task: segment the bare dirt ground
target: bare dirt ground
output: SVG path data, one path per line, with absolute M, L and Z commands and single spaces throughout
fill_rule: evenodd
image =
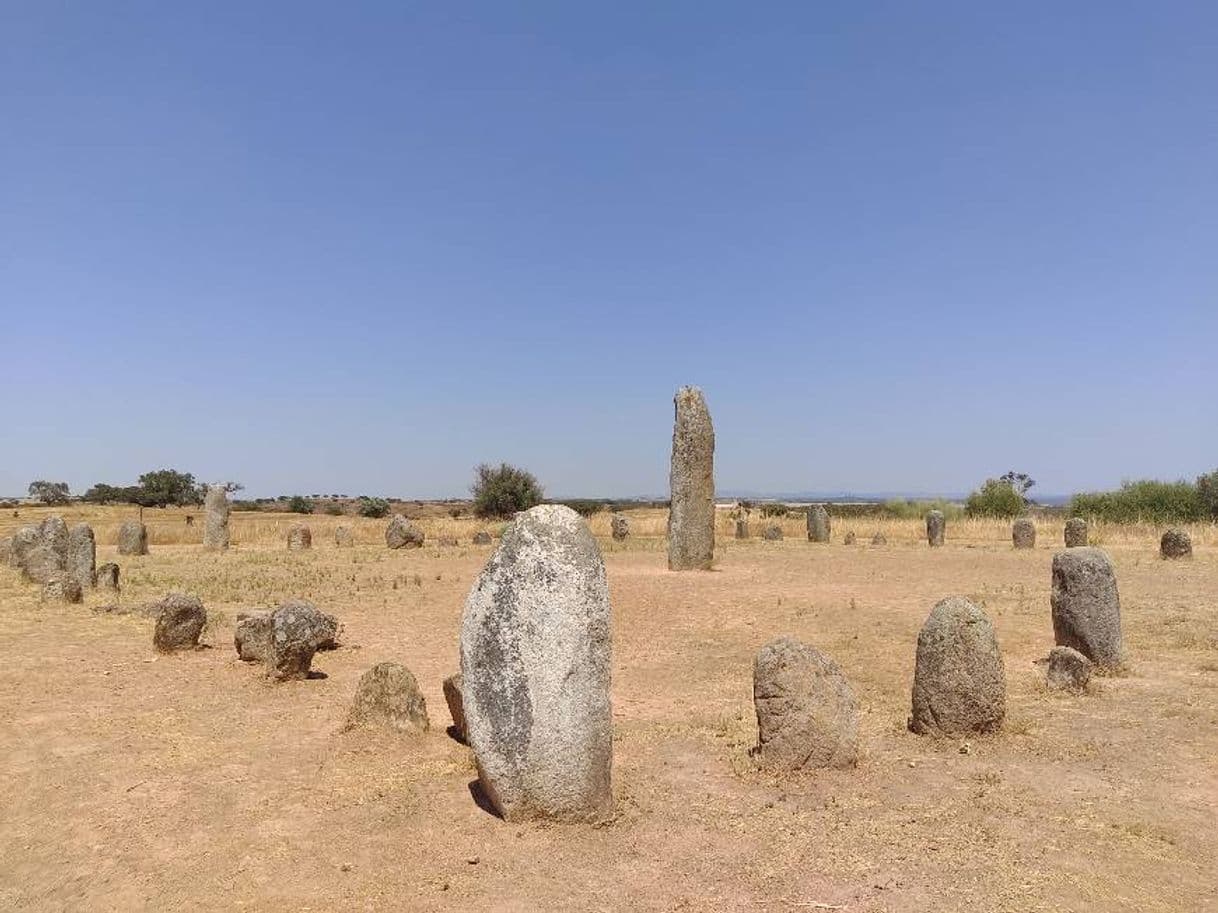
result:
M 457 633 L 463 600 L 491 547 L 390 552 L 380 539 L 383 521 L 357 521 L 357 548 L 333 547 L 334 518 L 312 517 L 314 550 L 288 554 L 281 535 L 297 517 L 233 514 L 235 548 L 223 555 L 203 554 L 176 511 L 150 513 L 151 555 L 115 559 L 116 509 L 69 509 L 62 515 L 95 523 L 101 561 L 118 560 L 123 569 L 123 604 L 142 603 L 177 588 L 200 594 L 212 617 L 206 650 L 163 658 L 152 653 L 150 619 L 91 612 L 110 598 L 92 592 L 84 605 L 39 604 L 38 589 L 0 567 L 0 910 L 489 910 L 1218 911 L 1218 551 L 1212 527 L 1195 534 L 1195 559 L 1161 562 L 1152 530 L 1105 541 L 1117 567 L 1129 669 L 1079 697 L 1048 693 L 1038 663 L 1053 645 L 1049 611 L 1050 562 L 1061 528 L 1044 523 L 1035 551 L 1014 552 L 1006 523 L 949 525 L 947 547 L 929 550 L 915 521 L 883 523 L 889 545 L 868 545 L 874 523 L 858 522 L 859 545 L 841 544 L 848 523 L 835 522 L 833 545 L 808 544 L 789 521 L 786 542 L 723 540 L 715 572 L 670 574 L 660 538 L 602 541 L 614 609 L 615 820 L 598 827 L 503 823 L 474 804 L 469 787 L 475 773 L 468 750 L 448 736 L 441 680 L 457 668 Z M 755 771 L 747 751 L 757 736 L 750 695 L 754 651 L 778 634 L 793 634 L 835 657 L 861 699 L 864 757 L 857 769 L 777 779 Z M 906 731 L 916 634 L 934 602 L 956 592 L 979 601 L 995 622 L 1006 661 L 1009 718 L 1002 734 L 965 741 L 928 739 Z M 344 647 L 314 660 L 325 678 L 271 686 L 231 648 L 235 612 L 273 605 L 290 595 L 308 597 L 345 623 Z M 403 662 L 416 673 L 427 699 L 433 730 L 415 738 L 343 727 L 358 676 L 383 659 Z M 20 519 L 0 518 L 0 535 L 46 513 L 24 508 Z M 641 532 L 662 530 L 662 515 L 636 518 Z

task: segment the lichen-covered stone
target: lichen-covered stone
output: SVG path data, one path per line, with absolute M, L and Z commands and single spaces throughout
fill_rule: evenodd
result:
M 93 529 L 87 524 L 81 523 L 73 526 L 69 532 L 67 548 L 67 574 L 78 583 L 81 588 L 92 588 L 96 582 L 96 547 Z
M 611 646 L 610 611 L 604 566 L 595 540 L 579 515 L 562 505 L 542 505 L 517 515 L 472 588 L 465 606 L 460 639 L 463 704 L 468 738 L 475 755 L 483 793 L 507 821 L 535 817 L 585 821 L 602 818 L 611 812 L 612 720 L 610 697 Z
M 334 531 L 336 548 L 354 547 L 354 538 L 352 530 L 346 526 L 337 526 Z
M 1089 541 L 1088 525 L 1086 519 L 1079 517 L 1073 517 L 1064 526 L 1063 535 L 1065 547 L 1070 548 L 1087 546 Z
M 857 763 L 859 711 L 857 701 L 847 680 L 833 660 L 813 648 L 790 637 L 781 637 L 762 647 L 754 661 L 754 700 L 760 741 L 753 753 L 764 766 L 784 770 L 849 767 Z
M 42 597 L 44 601 L 56 601 L 70 603 L 81 603 L 83 596 L 83 591 L 79 582 L 65 573 L 52 578 L 43 586 Z
M 205 513 L 203 543 L 204 548 L 210 550 L 226 550 L 230 544 L 229 520 L 230 506 L 225 485 L 213 484 L 207 488 L 204 503 Z
M 120 570 L 118 565 L 112 562 L 108 562 L 98 567 L 95 573 L 95 583 L 98 588 L 103 589 L 116 591 L 120 589 Z
M 197 647 L 199 639 L 207 619 L 206 612 L 200 599 L 196 596 L 179 593 L 171 593 L 158 604 L 153 640 L 154 646 L 158 651 L 167 653 Z
M 612 538 L 616 541 L 623 541 L 629 537 L 630 531 L 630 521 L 624 514 L 618 513 L 614 513 L 611 518 L 611 532 Z
M 297 524 L 289 529 L 287 537 L 287 549 L 295 551 L 311 549 L 312 543 L 312 537 L 310 528 L 303 524 Z
M 390 520 L 386 528 L 385 537 L 387 547 L 391 549 L 412 548 L 419 548 L 424 544 L 425 538 L 423 531 L 404 516 L 395 514 Z
M 123 555 L 138 556 L 148 554 L 148 535 L 146 526 L 140 521 L 126 521 L 120 527 L 118 537 L 118 554 Z
M 308 677 L 313 657 L 326 640 L 326 631 L 334 631 L 335 623 L 333 617 L 321 612 L 311 603 L 302 599 L 295 599 L 284 603 L 271 613 L 269 645 L 265 660 L 266 671 L 269 677 L 276 680 L 304 679 Z
M 695 387 L 681 387 L 674 397 L 675 414 L 672 444 L 670 482 L 671 499 L 668 521 L 668 564 L 670 570 L 710 569 L 713 563 L 715 518 L 713 464 L 715 438 L 712 423 L 702 391 Z
M 824 504 L 813 504 L 808 507 L 806 518 L 807 539 L 812 542 L 823 543 L 831 542 L 831 519 Z
M 1119 596 L 1114 571 L 1108 555 L 1097 547 L 1075 547 L 1056 553 L 1052 565 L 1051 609 L 1055 640 L 1058 645 L 1073 647 L 1097 665 L 1112 668 L 1121 665 L 1122 643 Z
M 940 547 L 944 545 L 945 537 L 945 528 L 946 522 L 944 514 L 938 510 L 931 510 L 926 517 L 926 527 L 928 543 L 932 547 Z
M 916 733 L 951 735 L 990 732 L 999 729 L 1004 719 L 1006 702 L 1004 665 L 993 627 L 984 612 L 964 597 L 948 597 L 936 605 L 919 633 L 909 728 Z
M 762 535 L 763 540 L 768 541 L 781 541 L 784 537 L 783 529 L 779 524 L 768 524 L 763 528 Z
M 1165 559 L 1175 559 L 1191 557 L 1193 553 L 1191 538 L 1188 532 L 1177 528 L 1166 530 L 1161 539 L 1160 548 L 1160 556 Z
M 348 726 L 377 726 L 407 733 L 425 733 L 430 727 L 425 700 L 414 676 L 406 667 L 398 663 L 382 662 L 369 669 L 360 679 L 348 720 Z
M 1017 518 L 1012 525 L 1012 541 L 1015 549 L 1031 549 L 1035 547 L 1036 529 L 1034 522 L 1029 518 Z
M 455 736 L 462 742 L 468 742 L 463 704 L 463 679 L 461 674 L 457 673 L 444 679 L 442 687 L 446 703 L 453 721 L 453 728 Z
M 1090 679 L 1092 663 L 1086 656 L 1071 647 L 1057 646 L 1050 652 L 1046 675 L 1047 686 L 1052 690 L 1061 690 L 1080 691 L 1085 689 Z

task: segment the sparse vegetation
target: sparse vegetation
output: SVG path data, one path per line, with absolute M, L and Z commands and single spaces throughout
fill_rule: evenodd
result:
M 70 491 L 68 483 L 37 480 L 29 484 L 28 489 L 29 496 L 36 499 L 42 503 L 51 506 L 55 506 L 68 503 L 70 499 Z
M 378 519 L 386 517 L 389 513 L 391 508 L 389 502 L 385 499 L 366 496 L 360 496 L 357 512 L 361 517 Z
M 777 502 L 766 502 L 761 504 L 759 509 L 760 515 L 764 518 L 783 517 L 788 515 L 789 511 L 789 507 L 785 503 Z
M 541 503 L 545 493 L 537 479 L 528 471 L 502 462 L 497 468 L 484 463 L 475 468 L 475 482 L 471 487 L 474 514 L 480 518 L 505 518 Z
M 1020 484 L 1008 478 L 1014 474 L 1009 473 L 1004 477 L 987 479 L 978 490 L 971 493 L 966 501 L 964 512 L 968 517 L 1014 518 L 1025 510 L 1027 503 L 1024 493 L 1027 489 L 1020 490 Z M 1027 480 L 1030 488 L 1031 481 Z
M 1184 481 L 1168 482 L 1153 480 L 1124 481 L 1118 491 L 1075 494 L 1071 501 L 1070 512 L 1075 515 L 1117 523 L 1185 523 L 1214 518 L 1205 514 L 1200 486 Z M 1205 497 L 1209 496 L 1213 482 L 1209 476 L 1205 484 Z
M 590 517 L 608 507 L 609 502 L 605 500 L 589 499 L 571 499 L 557 502 L 570 508 L 585 518 Z

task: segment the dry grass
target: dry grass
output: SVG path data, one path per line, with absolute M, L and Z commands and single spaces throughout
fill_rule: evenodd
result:
M 0 567 L 0 871 L 0 909 L 501 910 L 800 910 L 826 904 L 848 911 L 1179 911 L 1212 907 L 1218 834 L 1218 555 L 1213 528 L 1194 528 L 1195 559 L 1168 563 L 1157 559 L 1158 529 L 1108 536 L 1121 590 L 1129 668 L 1081 696 L 1047 692 L 1039 665 L 1052 641 L 1048 614 L 1049 558 L 1061 535 L 1057 524 L 1041 524 L 1037 550 L 1015 552 L 1005 522 L 950 523 L 946 548 L 926 548 L 918 521 L 834 521 L 834 545 L 810 545 L 798 520 L 785 521 L 785 542 L 732 541 L 725 516 L 715 572 L 672 574 L 664 570 L 663 511 L 634 512 L 634 538 L 621 544 L 602 537 L 614 614 L 615 821 L 601 828 L 503 824 L 472 803 L 470 753 L 446 736 L 441 680 L 457 667 L 456 634 L 464 597 L 491 549 L 466 545 L 479 523 L 440 516 L 420 520 L 430 538 L 453 534 L 464 544 L 393 553 L 383 547 L 383 520 L 234 513 L 234 549 L 205 555 L 180 511 L 146 511 L 153 552 L 122 563 L 125 603 L 142 603 L 176 587 L 201 594 L 213 617 L 207 636 L 214 649 L 163 658 L 152 653 L 148 618 L 91 614 L 109 596 L 91 593 L 85 606 L 41 604 L 36 589 Z M 850 678 L 861 702 L 864 757 L 856 769 L 777 778 L 754 768 L 750 665 L 759 645 L 779 634 L 792 634 L 830 652 Z M 999 735 L 962 741 L 919 738 L 905 731 L 915 634 L 935 600 L 961 592 L 983 604 L 998 630 L 1008 677 L 1008 723 Z M 325 679 L 271 687 L 231 651 L 231 619 L 242 609 L 274 604 L 290 596 L 306 596 L 343 619 L 345 647 L 316 659 Z M 368 666 L 388 658 L 408 664 L 423 686 L 434 731 L 418 739 L 342 729 L 355 683 Z M 98 531 L 100 560 L 113 560 L 116 528 L 131 510 L 65 510 L 67 520 L 88 519 Z M 301 519 L 314 529 L 314 550 L 287 553 L 286 530 Z M 334 548 L 332 530 L 341 521 L 356 530 L 357 548 Z M 0 517 L 0 534 L 46 512 L 22 509 L 22 518 Z M 866 545 L 876 528 L 890 539 L 887 548 Z M 839 544 L 851 527 L 860 535 L 855 548 Z M 607 537 L 607 514 L 590 525 Z

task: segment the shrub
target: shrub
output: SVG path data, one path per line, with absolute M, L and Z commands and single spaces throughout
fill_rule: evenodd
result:
M 471 487 L 474 514 L 480 518 L 500 518 L 509 517 L 516 512 L 528 509 L 540 503 L 544 495 L 543 490 L 537 479 L 529 472 L 502 462 L 497 468 L 484 463 L 475 468 L 475 482 Z
M 295 495 L 288 499 L 287 508 L 288 512 L 300 514 L 309 514 L 313 513 L 314 509 L 312 502 L 300 495 Z
M 1218 521 L 1218 470 L 1198 477 L 1196 483 L 1197 497 L 1202 517 L 1213 521 Z
M 1203 503 L 1198 487 L 1186 481 L 1166 482 L 1155 480 L 1124 481 L 1118 491 L 1075 494 L 1071 501 L 1070 512 L 1074 515 L 1095 518 L 1115 523 L 1149 522 L 1153 523 L 1194 522 L 1203 519 Z
M 786 504 L 778 502 L 765 502 L 760 507 L 760 514 L 763 518 L 780 517 L 788 516 L 789 509 Z
M 966 500 L 965 512 L 968 517 L 991 517 L 1008 518 L 1015 517 L 1022 513 L 1026 505 L 1024 495 L 1006 478 L 986 480 L 979 489 L 971 493 Z
M 327 515 L 334 516 L 341 516 L 344 512 L 342 506 L 335 502 L 328 502 L 323 507 L 322 512 Z
M 247 500 L 234 500 L 231 505 L 232 511 L 249 512 L 256 512 L 260 510 L 260 506 L 257 501 Z
M 70 496 L 69 484 L 65 482 L 54 482 L 39 480 L 30 483 L 28 487 L 28 495 L 44 504 L 54 506 L 68 503 Z
M 383 518 L 389 514 L 390 510 L 390 505 L 387 500 L 380 498 L 373 498 L 366 496 L 360 496 L 357 512 L 361 517 L 378 519 Z

